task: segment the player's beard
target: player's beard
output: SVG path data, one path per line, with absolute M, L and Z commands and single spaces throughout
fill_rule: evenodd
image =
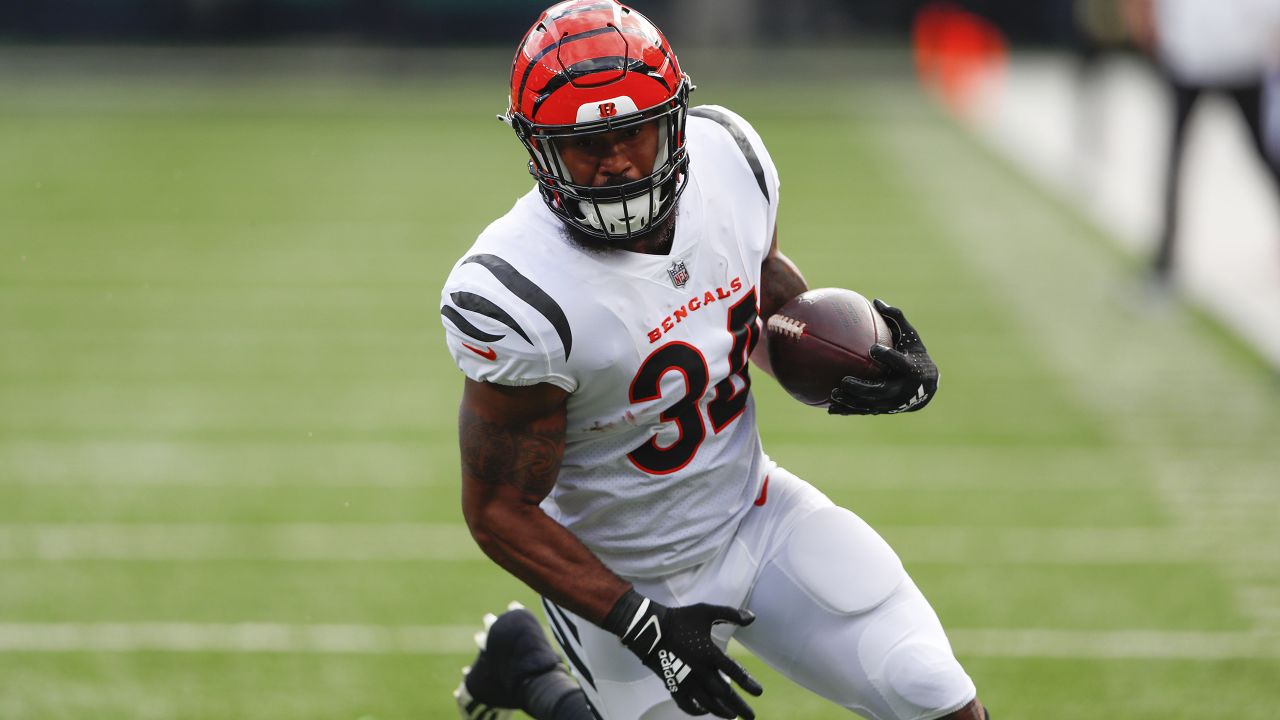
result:
M 587 252 L 599 255 L 606 255 L 618 252 L 633 252 L 649 254 L 664 255 L 669 253 L 673 243 L 675 224 L 679 211 L 678 207 L 650 230 L 627 239 L 621 238 L 612 240 L 591 236 L 568 224 L 564 225 L 567 236 L 574 245 Z

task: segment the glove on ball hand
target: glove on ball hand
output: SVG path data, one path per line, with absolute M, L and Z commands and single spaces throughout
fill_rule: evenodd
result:
M 724 622 L 745 626 L 754 621 L 754 615 L 747 611 L 729 607 L 704 604 L 669 608 L 647 598 L 633 590 L 628 590 L 613 608 L 603 624 L 605 629 L 618 635 L 624 645 L 638 656 L 642 663 L 662 679 L 677 705 L 685 712 L 694 715 L 712 714 L 721 718 L 755 718 L 754 712 L 722 676 L 722 672 L 753 696 L 759 696 L 763 689 L 742 666 L 727 656 L 712 640 L 711 629 L 714 624 Z
M 878 344 L 871 347 L 871 357 L 885 367 L 885 378 L 875 381 L 869 381 L 850 376 L 843 379 L 840 385 L 832 391 L 828 413 L 843 415 L 863 415 L 894 414 L 919 410 L 926 406 L 936 393 L 938 385 L 938 371 L 914 327 L 906 320 L 901 310 L 876 299 L 874 305 L 889 326 L 894 344 L 893 348 Z

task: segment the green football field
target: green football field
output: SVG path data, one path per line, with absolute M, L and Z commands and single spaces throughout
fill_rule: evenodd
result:
M 452 717 L 451 691 L 482 613 L 534 595 L 476 551 L 460 519 L 455 416 L 462 379 L 445 351 L 437 309 L 438 287 L 478 232 L 529 187 L 519 144 L 499 122 L 506 57 L 445 55 L 435 73 L 315 75 L 58 72 L 45 76 L 0 67 L 0 718 L 367 720 Z M 1138 289 L 1136 264 L 1070 208 L 1042 193 L 974 142 L 921 95 L 892 59 L 835 58 L 821 67 L 826 82 L 795 86 L 783 70 L 753 82 L 705 72 L 695 102 L 727 104 L 754 122 L 783 175 L 780 241 L 814 286 L 848 286 L 904 307 L 944 372 L 941 393 L 926 412 L 903 417 L 834 418 L 792 402 L 763 374 L 755 384 L 766 451 L 875 525 L 896 548 L 936 608 L 995 718 L 1276 718 L 1280 692 L 1280 395 L 1275 376 L 1225 333 L 1180 304 L 1154 304 Z M 840 713 L 743 655 L 767 690 L 754 704 L 761 718 L 819 719 Z

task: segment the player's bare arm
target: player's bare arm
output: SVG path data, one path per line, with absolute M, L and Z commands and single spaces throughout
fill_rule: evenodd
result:
M 599 625 L 630 585 L 609 571 L 572 533 L 546 515 L 539 506 L 555 484 L 564 450 L 567 392 L 548 383 L 519 388 L 466 380 L 460 412 L 459 435 L 461 454 L 463 514 L 476 542 L 491 559 L 553 602 Z
M 778 231 L 775 226 L 770 248 L 761 266 L 760 293 L 760 318 L 767 323 L 768 318 L 789 301 L 809 288 L 796 264 L 780 251 L 778 245 Z
M 568 392 L 546 383 L 520 388 L 466 380 L 460 412 L 459 426 L 463 485 L 463 514 L 478 545 L 491 559 L 553 602 L 613 632 L 652 669 L 661 674 L 660 658 L 653 651 L 664 637 L 660 629 L 651 644 L 649 630 L 666 627 L 673 635 L 660 645 L 695 671 L 674 695 L 681 707 L 694 714 L 709 711 L 722 718 L 754 717 L 754 713 L 719 674 L 723 672 L 751 694 L 759 695 L 763 688 L 738 664 L 714 646 L 708 630 L 718 621 L 747 626 L 755 618 L 740 609 L 703 604 L 669 608 L 644 597 L 606 568 L 573 534 L 546 515 L 538 505 L 555 485 L 564 449 Z
M 760 289 L 760 318 L 764 323 L 790 300 L 807 290 L 808 286 L 799 269 L 788 257 L 781 253 L 778 247 L 778 231 L 775 225 L 770 248 L 761 266 Z M 767 348 L 768 338 L 767 333 L 762 335 L 751 357 L 752 362 L 768 374 L 773 375 Z

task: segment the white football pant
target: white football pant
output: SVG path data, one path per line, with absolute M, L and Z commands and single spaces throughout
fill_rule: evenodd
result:
M 857 515 L 832 503 L 824 494 L 788 471 L 772 468 L 760 499 L 745 518 L 730 544 L 709 562 L 660 578 L 630 579 L 641 593 L 671 607 L 706 602 L 750 609 L 757 618 L 747 629 L 718 624 L 713 634 L 723 648 L 731 636 L 762 661 L 796 683 L 842 707 L 873 720 L 931 720 L 956 711 L 975 698 L 975 686 L 955 658 L 935 612 L 906 573 L 894 550 Z M 676 707 L 661 680 L 620 643 L 617 637 L 544 600 L 547 619 L 592 704 L 606 720 L 664 720 L 690 717 Z

